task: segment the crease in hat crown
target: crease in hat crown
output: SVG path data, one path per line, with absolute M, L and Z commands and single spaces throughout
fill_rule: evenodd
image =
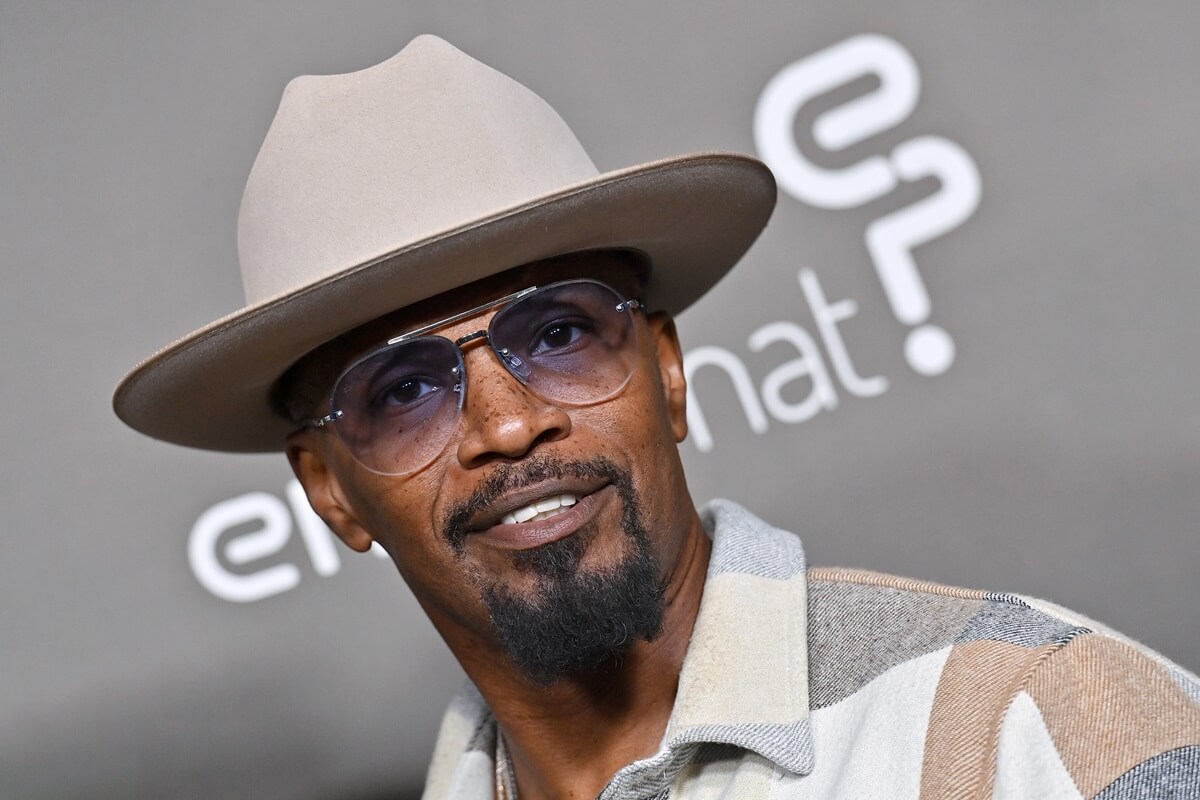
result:
M 392 59 L 358 72 L 330 76 L 302 76 L 289 83 L 246 184 L 238 220 L 238 253 L 247 305 L 260 302 L 525 201 L 595 177 L 599 172 L 563 119 L 544 100 L 521 84 L 476 60 L 434 35 L 420 35 Z

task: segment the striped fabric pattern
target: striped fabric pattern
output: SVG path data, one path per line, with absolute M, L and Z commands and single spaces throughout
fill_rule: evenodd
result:
M 680 679 L 676 704 L 658 752 L 619 771 L 600 795 L 605 800 L 656 798 L 915 798 L 1060 798 L 1110 800 L 1200 797 L 1200 681 L 1181 667 L 1077 614 L 1033 598 L 956 588 L 857 570 L 807 568 L 798 537 L 768 525 L 731 501 L 716 501 L 701 513 L 714 544 L 704 596 Z M 468 685 L 446 712 L 428 779 L 425 798 L 492 798 L 496 725 L 481 696 Z

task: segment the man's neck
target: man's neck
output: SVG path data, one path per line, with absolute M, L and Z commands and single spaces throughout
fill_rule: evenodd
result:
M 652 642 L 638 641 L 619 663 L 586 675 L 570 676 L 544 688 L 511 669 L 498 668 L 495 658 L 460 658 L 465 670 L 489 704 L 505 740 L 522 800 L 545 798 L 594 798 L 620 768 L 657 751 L 674 706 L 679 676 L 699 608 L 712 544 L 696 517 L 668 582 L 662 633 Z

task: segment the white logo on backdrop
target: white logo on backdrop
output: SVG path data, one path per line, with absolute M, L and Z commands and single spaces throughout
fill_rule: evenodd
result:
M 782 189 L 800 202 L 823 209 L 838 210 L 856 208 L 887 195 L 903 183 L 935 178 L 940 185 L 936 193 L 869 223 L 864 233 L 865 246 L 895 318 L 910 328 L 904 343 L 905 362 L 916 372 L 929 377 L 945 373 L 955 361 L 955 344 L 947 330 L 929 323 L 933 306 L 911 250 L 956 228 L 972 215 L 980 201 L 980 176 L 974 161 L 959 145 L 941 136 L 923 135 L 904 141 L 888 155 L 875 155 L 836 170 L 820 166 L 805 156 L 794 134 L 797 115 L 807 103 L 856 79 L 873 75 L 880 82 L 876 89 L 815 116 L 811 136 L 819 147 L 834 154 L 904 122 L 916 108 L 921 80 L 913 57 L 892 38 L 863 33 L 787 65 L 768 82 L 761 94 L 754 114 L 754 136 L 759 155 L 771 167 Z M 795 323 L 779 321 L 762 326 L 748 337 L 749 349 L 757 353 L 774 341 L 789 342 L 801 356 L 772 370 L 761 383 L 761 401 L 744 362 L 724 348 L 706 346 L 689 351 L 684 358 L 689 380 L 688 418 L 694 444 L 702 453 L 713 450 L 713 440 L 690 378 L 702 366 L 718 366 L 728 374 L 751 430 L 761 434 L 768 429 L 767 413 L 781 422 L 798 423 L 838 404 L 837 388 L 815 339 Z M 888 389 L 886 376 L 860 377 L 855 370 L 837 325 L 858 313 L 858 305 L 852 298 L 828 303 L 815 272 L 801 268 L 798 278 L 838 382 L 847 393 L 860 397 L 876 397 Z M 789 403 L 783 399 L 782 387 L 801 377 L 811 382 L 811 392 L 799 403 Z
M 293 562 L 282 561 L 247 572 L 234 571 L 227 566 L 242 567 L 280 554 L 297 530 L 313 570 L 318 576 L 327 577 L 338 573 L 341 563 L 335 536 L 312 509 L 299 482 L 292 479 L 285 488 L 287 503 L 269 493 L 253 492 L 217 503 L 202 513 L 193 526 L 188 541 L 188 561 L 195 577 L 213 596 L 233 602 L 254 602 L 295 588 L 301 581 L 302 570 Z M 378 557 L 387 558 L 386 552 L 376 543 L 371 548 Z
M 956 142 L 927 134 L 904 141 L 888 155 L 876 155 L 836 170 L 816 165 L 805 156 L 795 138 L 795 118 L 807 102 L 863 76 L 876 76 L 877 89 L 816 116 L 811 134 L 818 147 L 838 152 L 902 123 L 915 111 L 921 83 L 913 57 L 895 41 L 879 35 L 858 35 L 797 61 L 781 70 L 762 90 L 754 116 L 754 138 L 760 155 L 773 170 L 781 188 L 798 201 L 826 210 L 852 209 L 886 196 L 902 183 L 934 177 L 941 187 L 932 195 L 871 222 L 864 232 L 865 245 L 895 318 L 910 328 L 904 347 L 905 360 L 919 375 L 936 376 L 948 370 L 956 357 L 953 339 L 943 328 L 929 323 L 933 307 L 911 250 L 956 228 L 974 213 L 980 198 L 980 174 L 971 158 Z M 746 340 L 750 350 L 757 353 L 778 342 L 794 346 L 800 356 L 772 369 L 757 388 L 744 362 L 726 348 L 702 345 L 684 356 L 688 382 L 688 419 L 692 440 L 701 453 L 713 450 L 714 442 L 695 393 L 693 375 L 700 367 L 717 366 L 728 375 L 752 431 L 767 432 L 769 415 L 781 422 L 797 424 L 838 406 L 838 387 L 852 396 L 867 398 L 882 395 L 889 385 L 884 375 L 862 377 L 855 368 L 838 325 L 858 314 L 858 303 L 850 298 L 829 302 L 814 270 L 798 271 L 799 287 L 817 328 L 817 338 L 792 321 L 774 321 L 757 328 Z M 299 483 L 291 480 L 285 490 L 286 500 L 258 491 L 217 503 L 197 518 L 188 540 L 188 561 L 197 580 L 216 597 L 233 602 L 253 602 L 294 589 L 302 581 L 303 569 L 281 557 L 296 531 L 313 573 L 324 578 L 336 574 L 342 565 L 335 537 L 311 509 Z M 784 388 L 800 378 L 811 382 L 811 390 L 799 403 L 785 399 Z M 372 550 L 383 559 L 387 556 L 377 543 Z

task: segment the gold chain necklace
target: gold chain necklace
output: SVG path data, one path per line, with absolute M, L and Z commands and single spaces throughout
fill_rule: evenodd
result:
M 497 725 L 497 736 L 495 752 L 495 794 L 496 800 L 516 800 L 516 794 L 515 789 L 510 792 L 508 787 L 509 761 L 506 745 L 502 733 Z

